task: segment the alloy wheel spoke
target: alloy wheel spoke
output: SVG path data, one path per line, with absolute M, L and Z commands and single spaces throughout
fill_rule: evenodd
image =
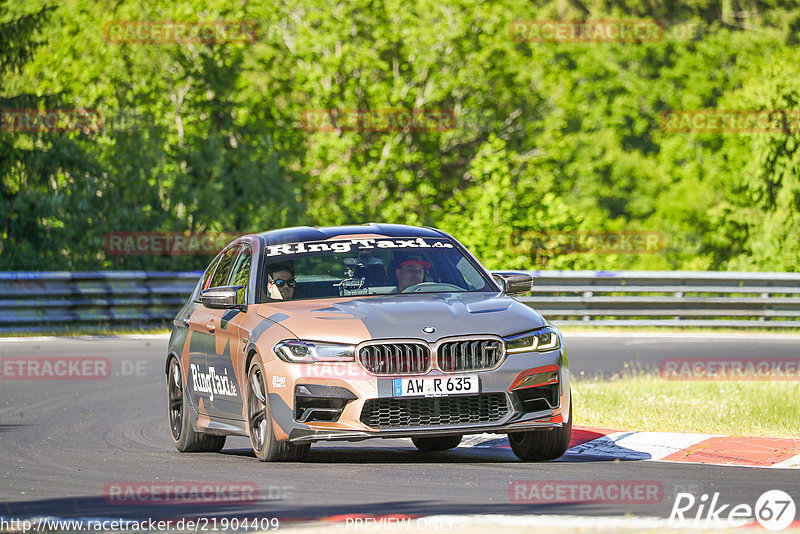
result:
M 251 389 L 256 397 L 262 404 L 266 404 L 266 399 L 264 394 L 261 389 L 262 385 L 262 381 L 260 379 L 260 373 L 254 372 L 251 376 Z
M 168 391 L 168 405 L 171 431 L 174 439 L 179 440 L 181 436 L 182 420 L 182 414 L 183 394 L 181 381 L 180 368 L 174 360 L 170 368 L 170 377 Z
M 260 411 L 256 413 L 251 417 L 251 425 L 253 426 L 257 426 L 261 424 L 261 423 L 264 419 L 264 411 Z
M 257 443 L 259 450 L 263 445 L 265 441 L 266 429 L 266 421 L 262 418 L 261 422 L 258 425 L 257 435 L 258 439 Z
M 173 383 L 178 391 L 182 391 L 182 386 L 180 378 L 180 371 L 177 363 L 173 363 L 172 368 L 172 372 L 171 372 L 173 379 Z

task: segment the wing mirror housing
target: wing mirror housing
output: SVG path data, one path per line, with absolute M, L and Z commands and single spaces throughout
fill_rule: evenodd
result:
M 244 309 L 246 305 L 237 303 L 237 298 L 239 290 L 245 286 L 240 285 L 234 286 L 225 286 L 212 288 L 201 291 L 199 299 L 204 306 L 214 309 Z
M 495 281 L 500 287 L 503 292 L 509 295 L 521 295 L 531 292 L 533 283 L 533 277 L 526 273 L 492 272 L 492 276 Z

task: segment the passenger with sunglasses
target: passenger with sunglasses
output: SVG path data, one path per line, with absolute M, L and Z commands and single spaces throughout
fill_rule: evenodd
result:
M 268 266 L 267 292 L 270 297 L 276 300 L 291 300 L 294 294 L 296 283 L 293 266 L 290 264 L 281 263 Z

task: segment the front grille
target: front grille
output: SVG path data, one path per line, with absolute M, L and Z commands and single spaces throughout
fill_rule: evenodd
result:
M 394 428 L 428 426 L 490 423 L 499 421 L 508 414 L 509 410 L 506 395 L 502 393 L 489 393 L 469 396 L 404 398 L 384 398 L 366 400 L 361 415 L 360 421 L 371 428 Z
M 430 367 L 430 349 L 426 345 L 418 343 L 388 343 L 363 346 L 358 353 L 359 360 L 366 370 L 374 374 L 381 375 L 414 374 L 426 373 Z
M 495 367 L 503 358 L 504 348 L 501 341 L 494 339 L 480 339 L 476 340 L 466 340 L 447 342 L 441 344 L 438 349 L 438 366 L 443 372 L 466 371 L 488 369 Z

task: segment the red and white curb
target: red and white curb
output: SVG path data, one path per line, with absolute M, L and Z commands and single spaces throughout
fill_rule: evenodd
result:
M 736 437 L 715 435 L 656 432 L 624 432 L 611 429 L 574 427 L 570 447 L 561 460 L 568 461 L 580 458 L 663 461 L 715 465 L 775 468 L 800 468 L 800 439 L 749 437 Z M 510 448 L 503 434 L 480 434 L 465 437 L 460 446 L 470 448 Z

